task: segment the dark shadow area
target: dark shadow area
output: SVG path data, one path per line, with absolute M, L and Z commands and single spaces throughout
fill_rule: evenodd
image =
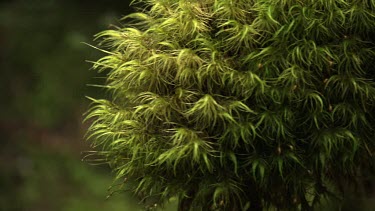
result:
M 114 0 L 110 1 L 39 0 L 35 1 L 15 0 L 11 1 L 0 1 L 0 72 L 0 131 L 1 135 L 0 160 L 0 211 L 25 210 L 139 210 L 141 206 L 127 193 L 119 193 L 106 200 L 107 188 L 112 184 L 113 176 L 106 166 L 91 166 L 82 160 L 82 151 L 90 150 L 88 143 L 83 140 L 87 125 L 81 123 L 89 102 L 84 95 L 99 97 L 100 89 L 87 86 L 86 84 L 102 83 L 99 75 L 92 70 L 90 63 L 84 60 L 95 61 L 103 55 L 83 42 L 94 44 L 93 35 L 103 30 L 110 28 L 110 24 L 120 24 L 118 19 L 130 12 L 129 1 Z

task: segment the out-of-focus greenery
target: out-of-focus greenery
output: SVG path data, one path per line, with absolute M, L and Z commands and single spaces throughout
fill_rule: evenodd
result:
M 105 187 L 112 183 L 104 169 L 100 171 L 96 168 L 77 162 L 76 158 L 60 153 L 37 149 L 24 149 L 23 151 L 27 156 L 18 157 L 17 161 L 13 163 L 18 173 L 12 176 L 17 176 L 21 183 L 20 185 L 9 187 L 10 192 L 4 193 L 0 200 L 2 210 L 62 210 L 66 211 L 87 210 L 140 210 L 141 207 L 127 195 L 121 194 L 115 195 L 107 200 L 105 200 L 106 196 Z
M 112 183 L 112 176 L 107 166 L 93 166 L 81 161 L 81 152 L 89 149 L 83 138 L 86 129 L 82 122 L 82 113 L 87 107 L 88 102 L 84 95 L 96 96 L 97 89 L 85 85 L 94 84 L 101 78 L 94 78 L 95 72 L 90 69 L 92 65 L 84 60 L 97 60 L 100 56 L 100 52 L 82 43 L 84 42 L 94 44 L 93 35 L 100 31 L 111 27 L 110 23 L 116 24 L 118 19 L 130 12 L 129 1 L 115 0 L 110 1 L 66 0 L 14 0 L 12 1 L 0 1 L 0 69 L 1 73 L 0 84 L 0 211 L 25 210 L 29 211 L 58 210 L 85 211 L 106 210 L 110 211 L 125 210 L 141 210 L 135 198 L 126 193 L 114 194 L 106 201 L 107 189 Z
M 92 76 L 93 71 L 89 71 L 91 64 L 83 62 L 87 59 L 94 60 L 98 57 L 98 53 L 81 42 L 92 42 L 93 35 L 102 29 L 108 28 L 109 23 L 115 23 L 118 18 L 129 11 L 128 1 L 97 1 L 93 2 L 85 1 L 59 1 L 55 0 L 35 1 L 19 1 L 2 2 L 0 12 L 0 27 L 2 34 L 0 38 L 1 50 L 1 71 L 2 75 L 1 92 L 2 99 L 6 98 L 10 106 L 1 104 L 1 110 L 8 119 L 32 120 L 40 126 L 49 127 L 64 123 L 65 119 L 70 118 L 73 110 L 77 108 L 77 102 L 82 101 L 82 96 L 90 91 L 86 86 Z

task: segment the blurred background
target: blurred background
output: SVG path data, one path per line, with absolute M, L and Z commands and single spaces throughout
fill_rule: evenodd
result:
M 114 25 L 120 25 L 118 19 L 132 11 L 129 6 L 130 0 L 13 0 L 11 1 L 0 1 L 0 160 L 0 211 L 26 210 L 30 211 L 101 210 L 111 211 L 124 210 L 138 210 L 142 208 L 131 195 L 126 193 L 118 193 L 106 200 L 108 193 L 107 188 L 112 184 L 114 176 L 106 166 L 93 166 L 81 161 L 83 156 L 81 152 L 90 150 L 89 145 L 83 138 L 88 124 L 82 124 L 83 114 L 87 109 L 89 102 L 84 96 L 99 97 L 103 90 L 87 86 L 87 84 L 101 83 L 100 77 L 86 60 L 94 61 L 104 55 L 81 42 L 96 44 L 93 40 L 93 35 Z
M 87 84 L 100 84 L 104 80 L 91 68 L 91 64 L 85 60 L 94 61 L 104 55 L 83 43 L 97 44 L 93 41 L 93 35 L 114 25 L 120 26 L 119 18 L 133 11 L 129 6 L 130 0 L 12 0 L 8 1 L 0 0 L 0 164 L 0 211 L 84 211 L 88 210 L 125 211 L 141 210 L 141 206 L 137 204 L 137 200 L 128 193 L 118 193 L 107 199 L 107 188 L 112 185 L 114 175 L 107 166 L 93 166 L 81 161 L 83 151 L 90 150 L 89 144 L 83 140 L 88 124 L 82 124 L 83 114 L 87 109 L 89 102 L 84 96 L 99 98 L 104 92 L 98 88 L 87 86 Z M 358 204 L 364 204 L 361 210 L 369 210 L 373 208 L 375 199 L 350 203 L 348 207 L 354 205 L 355 210 L 360 210 Z M 175 210 L 172 205 L 163 210 Z

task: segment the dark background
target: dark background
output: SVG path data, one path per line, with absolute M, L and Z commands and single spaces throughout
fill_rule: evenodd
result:
M 115 194 L 106 201 L 106 196 L 110 193 L 106 190 L 112 183 L 114 176 L 106 166 L 93 166 L 81 161 L 84 151 L 90 150 L 89 143 L 84 140 L 87 124 L 82 124 L 83 114 L 88 108 L 89 101 L 84 96 L 99 97 L 105 91 L 86 85 L 99 83 L 103 81 L 86 60 L 94 61 L 104 55 L 83 43 L 97 44 L 93 39 L 95 34 L 114 25 L 120 26 L 119 19 L 132 11 L 129 6 L 130 0 L 98 0 L 94 1 L 84 0 L 14 0 L 12 1 L 0 1 L 0 162 L 0 211 L 26 210 L 37 211 L 56 211 L 60 210 L 85 211 L 106 210 L 110 211 L 125 210 L 140 210 L 141 207 L 129 193 Z

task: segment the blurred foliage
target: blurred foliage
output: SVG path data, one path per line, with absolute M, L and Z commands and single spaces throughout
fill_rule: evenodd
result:
M 84 99 L 85 95 L 96 96 L 97 89 L 85 85 L 96 84 L 100 78 L 93 78 L 95 72 L 90 70 L 92 65 L 84 60 L 97 60 L 101 53 L 82 43 L 93 43 L 93 34 L 111 27 L 109 23 L 114 23 L 121 17 L 130 11 L 129 1 L 114 0 L 110 1 L 66 0 L 14 0 L 12 1 L 0 1 L 0 69 L 1 73 L 0 82 L 0 145 L 0 211 L 25 210 L 70 210 L 74 211 L 85 210 L 139 210 L 140 206 L 136 202 L 129 194 L 123 193 L 115 194 L 106 201 L 107 189 L 112 183 L 112 178 L 107 167 L 90 166 L 82 161 L 81 151 L 87 150 L 87 146 L 82 140 L 86 129 L 81 120 L 82 112 L 87 106 L 88 100 Z
M 0 91 L 1 98 L 11 105 L 0 104 L 3 118 L 12 119 L 32 120 L 39 125 L 46 127 L 56 126 L 60 123 L 64 123 L 64 119 L 71 118 L 72 111 L 77 108 L 77 103 L 82 101 L 84 93 L 91 92 L 86 86 L 92 76 L 92 71 L 89 71 L 91 64 L 83 62 L 87 60 L 95 60 L 100 54 L 81 42 L 92 42 L 92 35 L 103 29 L 108 28 L 109 23 L 113 23 L 125 13 L 129 11 L 129 1 L 95 1 L 95 3 L 87 1 L 67 1 L 48 0 L 44 1 L 13 1 L 1 4 L 0 15 L 0 29 L 2 33 L 0 38 L 1 50 L 1 67 L 2 75 Z
M 19 157 L 13 164 L 17 171 L 10 172 L 21 184 L 15 187 L 7 187 L 12 191 L 5 193 L 7 197 L 1 197 L 0 205 L 2 210 L 67 210 L 75 210 L 125 210 L 138 210 L 141 208 L 125 194 L 116 195 L 108 200 L 104 200 L 106 196 L 106 192 L 102 190 L 111 183 L 111 179 L 107 177 L 107 172 L 103 169 L 98 173 L 98 168 L 94 168 L 82 163 L 77 162 L 77 159 L 60 153 L 52 152 L 48 150 L 32 149 L 21 150 L 28 155 Z M 8 184 L 2 184 L 3 188 Z

